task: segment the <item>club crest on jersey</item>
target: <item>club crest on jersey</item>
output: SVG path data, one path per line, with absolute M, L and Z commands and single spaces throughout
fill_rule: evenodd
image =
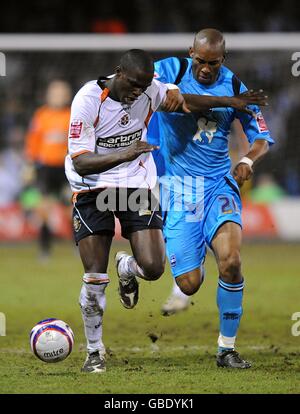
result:
M 217 122 L 202 117 L 200 118 L 199 118 L 197 123 L 198 125 L 198 129 L 196 133 L 193 138 L 194 141 L 198 141 L 201 143 L 206 143 L 210 144 L 211 143 L 214 136 L 214 134 L 217 130 Z
M 175 267 L 177 262 L 176 259 L 176 258 L 175 254 L 171 254 L 170 257 L 170 263 L 171 267 Z
M 81 221 L 80 219 L 76 214 L 73 219 L 73 223 L 74 231 L 77 232 L 80 230 L 81 226 Z
M 129 114 L 127 113 L 123 115 L 119 121 L 118 124 L 121 127 L 125 127 L 129 124 L 131 120 Z

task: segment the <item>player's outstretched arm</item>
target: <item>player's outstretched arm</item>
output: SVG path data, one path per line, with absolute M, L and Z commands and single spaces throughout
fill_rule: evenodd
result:
M 182 94 L 188 107 L 192 112 L 197 112 L 206 111 L 211 108 L 218 107 L 231 107 L 237 109 L 238 111 L 245 112 L 252 116 L 255 116 L 254 112 L 247 108 L 247 105 L 253 105 L 264 106 L 268 105 L 267 101 L 268 97 L 265 95 L 263 90 L 256 91 L 252 90 L 235 96 L 229 97 L 222 97 L 201 95 L 187 94 Z
M 248 108 L 247 105 L 269 106 L 268 105 L 268 97 L 264 92 L 261 88 L 260 90 L 250 90 L 245 92 L 238 95 L 233 96 L 229 98 L 230 100 L 231 105 L 230 106 L 241 112 L 247 113 L 248 114 L 254 117 L 256 117 L 256 116 L 255 112 Z
M 223 97 L 191 94 L 181 94 L 178 88 L 168 90 L 166 99 L 161 107 L 162 110 L 168 112 L 174 112 L 178 111 L 182 112 L 204 112 L 212 108 L 219 107 L 232 107 L 239 111 L 244 112 L 252 116 L 255 116 L 254 112 L 246 106 L 248 105 L 253 105 L 264 106 L 268 105 L 267 100 L 268 97 L 265 95 L 263 90 L 256 91 L 252 90 L 246 92 L 232 97 L 222 96 Z
M 157 146 L 151 145 L 146 142 L 137 141 L 132 144 L 125 150 L 119 151 L 114 153 L 106 154 L 108 155 L 96 154 L 91 152 L 87 152 L 79 155 L 73 159 L 74 168 L 79 175 L 82 176 L 93 174 L 98 174 L 104 172 L 117 166 L 125 162 L 131 161 L 135 159 L 143 153 L 151 152 L 154 150 L 160 148 Z
M 244 182 L 250 179 L 253 173 L 253 164 L 259 160 L 267 153 L 269 148 L 269 142 L 263 139 L 259 139 L 254 142 L 249 151 L 242 159 L 238 162 L 233 171 L 233 176 L 240 188 L 244 183 Z

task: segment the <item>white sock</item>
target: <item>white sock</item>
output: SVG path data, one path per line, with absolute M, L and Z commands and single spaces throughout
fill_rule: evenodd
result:
M 220 350 L 220 348 L 227 349 L 233 349 L 234 351 L 235 345 L 236 336 L 232 337 L 227 337 L 223 336 L 220 332 L 218 339 L 218 346 Z
M 189 296 L 183 293 L 180 289 L 176 283 L 175 278 L 174 281 L 172 291 L 172 296 L 175 296 L 183 298 L 187 300 L 189 299 Z
M 120 262 L 119 267 L 120 265 L 120 271 L 122 275 L 124 278 L 128 277 L 137 276 L 144 279 L 144 274 L 143 270 L 139 267 L 134 257 L 127 255 L 129 256 L 124 256 Z
M 105 347 L 102 341 L 102 327 L 103 315 L 106 304 L 105 292 L 108 282 L 104 282 L 104 280 L 109 281 L 108 274 L 99 274 L 95 273 L 91 274 L 86 273 L 83 278 L 84 282 L 80 293 L 79 302 L 81 309 L 84 326 L 85 334 L 87 341 L 87 349 L 89 353 L 98 351 L 102 354 L 105 354 Z M 90 280 L 95 279 L 95 284 L 87 283 L 84 280 Z

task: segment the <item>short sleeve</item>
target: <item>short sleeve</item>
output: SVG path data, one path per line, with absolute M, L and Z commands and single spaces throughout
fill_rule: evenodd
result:
M 68 141 L 69 155 L 73 158 L 86 152 L 95 152 L 95 131 L 94 124 L 98 115 L 99 103 L 100 105 L 99 99 L 92 96 L 77 94 L 72 102 Z
M 238 118 L 243 128 L 245 134 L 248 140 L 251 145 L 253 144 L 255 140 L 259 140 L 263 139 L 267 141 L 270 145 L 274 144 L 274 140 L 271 136 L 263 115 L 259 106 L 255 105 L 251 105 L 247 106 L 256 114 L 256 119 L 246 113 L 242 112 L 236 111 L 236 118 Z M 245 85 L 241 82 L 240 93 L 244 93 L 248 90 Z
M 162 104 L 166 97 L 166 92 L 167 94 L 168 89 L 167 85 L 163 84 L 162 82 L 158 81 L 155 79 L 153 79 L 151 86 L 150 86 L 147 91 L 147 95 L 149 92 L 149 95 L 151 99 L 151 107 L 153 111 L 155 111 L 159 110 L 160 105 Z

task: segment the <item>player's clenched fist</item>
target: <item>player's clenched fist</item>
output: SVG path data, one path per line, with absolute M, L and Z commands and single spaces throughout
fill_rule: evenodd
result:
M 240 188 L 244 183 L 244 182 L 250 179 L 253 173 L 252 167 L 245 163 L 241 163 L 237 164 L 233 171 L 233 176 Z
M 246 92 L 245 92 L 235 96 L 230 97 L 230 106 L 240 111 L 248 114 L 254 117 L 255 118 L 256 116 L 255 112 L 248 108 L 247 109 L 247 105 L 252 105 L 267 106 L 268 104 L 267 99 L 268 101 L 268 96 L 266 95 L 265 94 L 263 90 L 257 90 L 259 91 L 251 90 Z
M 143 153 L 151 152 L 152 151 L 160 148 L 157 146 L 148 144 L 147 142 L 141 141 L 137 141 L 130 145 L 130 146 L 126 151 L 126 161 L 131 161 L 135 159 Z
M 166 94 L 166 98 L 161 107 L 162 110 L 166 112 L 175 112 L 182 111 L 187 113 L 191 112 L 187 106 L 187 105 L 184 98 L 180 92 L 179 89 L 169 89 Z

